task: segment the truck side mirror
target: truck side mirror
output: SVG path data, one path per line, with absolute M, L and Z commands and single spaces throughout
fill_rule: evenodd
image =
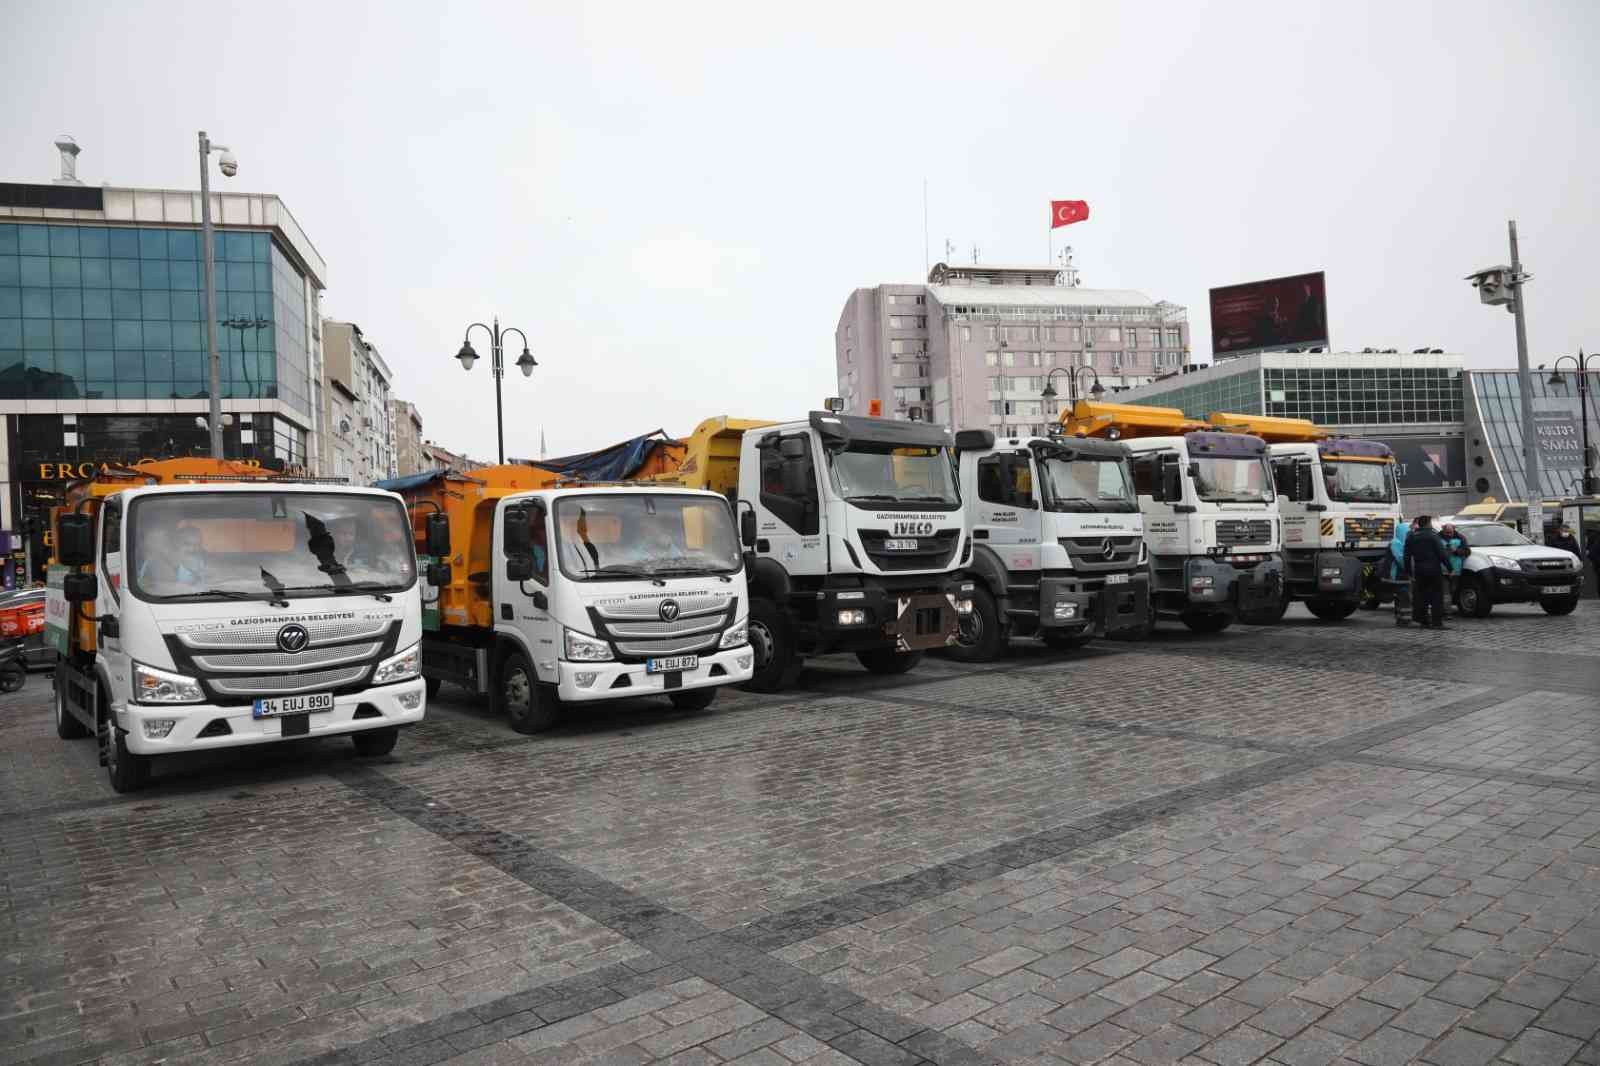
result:
M 973 451 L 986 451 L 994 447 L 995 436 L 990 430 L 960 430 L 955 435 L 955 445 L 957 450 L 962 452 Z
M 431 563 L 426 569 L 426 579 L 429 585 L 439 588 L 444 588 L 452 583 L 452 569 L 449 563 Z
M 530 524 L 532 515 L 531 510 L 523 507 L 511 507 L 504 512 L 503 525 L 503 544 L 505 556 L 513 560 L 524 557 L 531 558 L 532 548 L 532 538 Z
M 444 558 L 450 556 L 450 531 L 448 518 L 442 511 L 428 514 L 426 521 L 426 544 L 427 554 L 435 557 Z
M 85 514 L 61 514 L 58 521 L 57 558 L 64 566 L 75 567 L 92 564 L 94 560 L 94 534 L 92 517 Z
M 516 556 L 509 556 L 506 560 L 506 575 L 508 580 L 514 582 L 521 582 L 531 579 L 535 572 L 534 562 L 530 553 Z
M 1310 501 L 1315 499 L 1312 471 L 1311 463 L 1301 463 L 1296 465 L 1294 484 L 1295 494 L 1293 498 L 1298 501 Z
M 779 454 L 785 460 L 793 460 L 804 459 L 807 454 L 807 443 L 805 439 L 793 436 L 779 439 Z
M 740 534 L 742 545 L 746 548 L 754 548 L 757 538 L 757 525 L 756 516 L 752 510 L 746 510 L 740 514 Z
M 98 594 L 98 579 L 94 574 L 78 572 L 65 575 L 63 579 L 63 596 L 70 603 L 76 604 L 95 601 Z
M 1160 499 L 1165 502 L 1177 502 L 1182 500 L 1183 496 L 1180 469 L 1176 461 L 1163 463 L 1160 468 Z

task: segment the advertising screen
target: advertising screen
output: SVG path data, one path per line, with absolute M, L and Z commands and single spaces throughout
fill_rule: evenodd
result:
M 1210 312 L 1214 354 L 1223 356 L 1288 347 L 1326 346 L 1329 338 L 1324 273 L 1317 272 L 1210 289 Z
M 1396 462 L 1396 475 L 1400 489 L 1435 489 L 1462 485 L 1466 477 L 1466 467 L 1464 441 L 1459 437 L 1397 437 L 1399 438 L 1379 438 L 1392 449 Z

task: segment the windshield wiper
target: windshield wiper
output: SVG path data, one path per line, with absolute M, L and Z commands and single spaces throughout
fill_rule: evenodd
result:
M 342 584 L 308 585 L 281 587 L 281 590 L 287 592 L 329 592 L 336 595 L 353 594 L 370 594 L 382 602 L 391 602 L 393 597 L 388 593 L 394 587 L 384 582 L 364 581 Z
M 880 501 L 901 502 L 903 498 L 891 494 L 876 493 L 872 494 L 860 494 L 847 496 L 846 500 L 851 502 L 856 501 Z
M 719 572 L 719 568 L 707 565 L 685 566 L 655 567 L 650 568 L 650 572 L 656 575 L 711 574 Z
M 651 569 L 637 564 L 606 564 L 606 565 L 590 568 L 586 568 L 583 572 L 585 576 L 649 576 Z
M 203 590 L 152 597 L 153 600 L 168 601 L 198 597 L 210 597 L 233 600 L 264 600 L 263 594 L 259 593 L 235 590 L 211 588 Z

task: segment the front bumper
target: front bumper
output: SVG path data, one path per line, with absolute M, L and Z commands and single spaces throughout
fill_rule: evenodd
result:
M 664 674 L 649 674 L 644 663 L 597 662 L 591 663 L 558 661 L 558 695 L 563 702 L 595 702 L 643 696 L 661 695 L 709 687 L 742 683 L 749 680 L 753 673 L 753 650 L 748 644 L 700 656 L 698 664 L 693 670 Z
M 938 589 L 896 589 L 870 585 L 846 588 L 825 588 L 818 591 L 817 640 L 820 650 L 872 650 L 890 643 L 899 652 L 913 652 L 949 646 L 957 642 L 960 614 L 970 609 L 973 581 L 954 578 L 944 581 Z M 861 621 L 841 621 L 842 616 L 860 612 Z
M 1365 584 L 1368 561 L 1358 556 L 1337 551 L 1318 551 L 1315 555 L 1312 563 L 1317 597 L 1321 599 L 1344 600 L 1353 601 L 1358 599 Z M 1380 554 L 1373 554 L 1372 559 L 1380 559 Z
M 1040 580 L 1039 604 L 1039 629 L 1076 633 L 1088 631 L 1099 637 L 1142 628 L 1148 621 L 1150 590 L 1150 579 L 1147 570 L 1126 572 L 1126 583 L 1110 584 L 1106 580 L 1111 574 L 1096 574 L 1083 577 L 1047 577 Z
M 219 706 L 203 704 L 153 705 L 132 704 L 114 708 L 117 726 L 126 731 L 127 750 L 139 755 L 157 755 L 270 743 L 286 739 L 300 739 L 331 736 L 415 723 L 424 719 L 426 698 L 423 679 L 417 678 L 405 682 L 375 687 L 335 698 L 333 710 L 308 715 L 309 732 L 287 738 L 283 737 L 283 718 L 253 719 L 251 706 Z M 143 724 L 146 720 L 176 720 L 172 730 L 161 739 L 146 737 Z M 230 733 L 203 737 L 196 735 L 219 718 L 227 723 Z M 357 719 L 353 716 L 365 706 L 379 713 Z
M 1208 608 L 1235 614 L 1242 614 L 1275 607 L 1283 598 L 1285 577 L 1283 561 L 1274 553 L 1266 559 L 1246 567 L 1208 557 L 1190 557 L 1184 565 L 1184 585 L 1187 602 L 1193 608 Z
M 1542 599 L 1581 595 L 1583 584 L 1583 570 L 1531 572 L 1494 567 L 1478 572 L 1491 602 L 1498 603 L 1538 602 Z

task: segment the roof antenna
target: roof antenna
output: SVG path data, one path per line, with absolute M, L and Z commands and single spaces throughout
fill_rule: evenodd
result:
M 55 140 L 54 144 L 60 154 L 60 176 L 53 183 L 59 185 L 82 185 L 76 175 L 76 158 L 81 150 L 70 135 L 63 134 Z

